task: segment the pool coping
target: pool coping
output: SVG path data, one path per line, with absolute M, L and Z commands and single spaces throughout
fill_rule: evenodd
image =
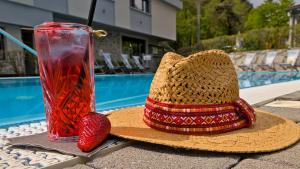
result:
M 257 104 L 261 102 L 267 101 L 283 95 L 295 92 L 299 90 L 300 82 L 300 80 L 294 80 L 292 81 L 284 82 L 271 84 L 263 86 L 252 87 L 250 88 L 240 89 L 240 97 L 245 99 L 248 102 L 253 105 Z

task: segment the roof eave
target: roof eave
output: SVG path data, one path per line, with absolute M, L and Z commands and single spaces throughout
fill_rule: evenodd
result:
M 174 7 L 179 10 L 183 8 L 183 4 L 182 0 L 161 0 L 164 2 Z

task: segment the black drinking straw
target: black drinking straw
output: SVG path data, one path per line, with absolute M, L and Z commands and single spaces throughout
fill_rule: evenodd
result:
M 92 25 L 94 14 L 95 9 L 97 0 L 92 0 L 90 7 L 88 19 L 88 21 L 87 25 L 90 26 Z M 81 66 L 80 79 L 79 77 L 78 82 L 77 84 L 78 88 L 81 88 L 83 84 L 83 79 L 85 78 L 86 74 L 85 70 L 84 69 L 84 64 L 82 68 Z M 88 63 L 89 55 L 89 48 L 86 48 L 86 50 L 84 58 L 84 62 L 87 63 Z M 90 45 L 92 45 L 91 43 Z
M 95 9 L 97 0 L 92 0 L 90 7 L 88 19 L 87 25 L 90 26 L 92 25 L 94 14 Z
M 74 88 L 74 89 L 68 97 L 66 97 L 62 103 L 62 107 L 65 107 L 66 103 L 72 98 L 75 93 L 77 89 L 81 89 L 83 85 L 83 79 L 85 79 L 86 74 L 84 66 L 84 64 L 83 64 L 80 71 L 80 77 L 78 78 L 77 87 L 78 88 Z M 92 25 L 94 13 L 96 5 L 96 1 L 98 0 L 92 0 L 92 2 L 90 6 L 89 16 L 88 17 L 88 21 L 87 25 L 90 26 Z M 89 49 L 87 46 L 86 50 L 84 58 L 83 57 L 84 63 L 88 63 L 89 55 Z M 91 43 L 90 45 L 92 45 Z

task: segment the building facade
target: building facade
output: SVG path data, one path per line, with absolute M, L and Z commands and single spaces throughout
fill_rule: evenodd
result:
M 141 56 L 144 54 L 152 54 L 154 60 L 153 67 L 156 67 L 161 57 L 159 42 L 164 41 L 172 41 L 176 40 L 176 13 L 178 9 L 182 8 L 182 4 L 181 0 L 98 0 L 95 12 L 93 26 L 94 29 L 102 29 L 108 31 L 108 36 L 104 38 L 94 40 L 95 56 L 96 60 L 101 60 L 99 53 L 104 52 L 112 53 L 112 56 L 115 61 L 120 61 L 120 54 L 125 53 Z M 86 23 L 90 6 L 91 0 L 4 0 L 0 0 L 0 27 L 28 45 L 34 48 L 32 27 L 46 21 Z M 22 49 L 2 36 L 0 36 L 0 62 L 8 59 L 7 53 L 22 51 Z M 31 72 L 31 63 L 25 59 L 25 72 Z

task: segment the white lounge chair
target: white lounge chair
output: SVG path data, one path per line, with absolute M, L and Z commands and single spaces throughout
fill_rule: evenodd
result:
M 129 62 L 129 58 L 128 54 L 121 54 L 122 61 L 126 68 L 130 70 L 134 69 L 133 68 Z
M 239 67 L 245 71 L 250 70 L 254 71 L 253 67 L 252 62 L 254 59 L 256 55 L 256 53 L 247 53 L 244 60 L 242 65 L 239 65 Z
M 144 71 L 144 68 L 140 61 L 140 57 L 138 56 L 133 56 L 134 61 L 136 65 L 139 69 L 140 71 Z
M 298 71 L 297 66 L 300 66 L 296 64 L 296 62 L 299 56 L 300 52 L 300 50 L 298 49 L 290 49 L 292 50 L 288 50 L 287 53 L 287 57 L 285 63 L 281 63 L 280 65 L 283 69 L 288 70 L 286 69 L 290 68 L 294 69 Z
M 111 72 L 116 73 L 118 71 L 123 71 L 121 67 L 119 66 L 114 66 L 112 62 L 111 55 L 110 53 L 102 53 L 102 55 L 106 64 L 110 71 L 113 71 Z
M 264 70 L 270 69 L 274 71 L 275 71 L 274 62 L 274 61 L 277 56 L 277 51 L 268 51 L 265 55 L 265 57 L 262 64 L 258 65 Z

